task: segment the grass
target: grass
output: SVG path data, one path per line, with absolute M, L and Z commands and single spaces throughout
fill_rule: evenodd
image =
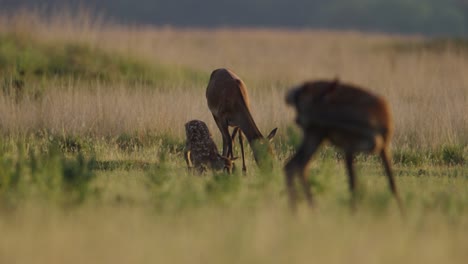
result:
M 389 192 L 382 170 L 374 160 L 358 162 L 358 179 L 361 196 L 357 213 L 351 215 L 348 204 L 349 197 L 343 163 L 321 155 L 313 162 L 310 171 L 317 207 L 314 211 L 308 211 L 303 200 L 297 217 L 291 217 L 288 208 L 282 173 L 276 168 L 269 176 L 256 171 L 253 163 L 248 164 L 250 173 L 246 178 L 239 173 L 231 176 L 209 174 L 201 178 L 188 174 L 179 153 L 164 153 L 165 157 L 152 155 L 160 146 L 131 153 L 109 147 L 103 153 L 121 154 L 122 162 L 115 161 L 113 167 L 95 167 L 89 189 L 97 191 L 97 195 L 87 194 L 87 199 L 72 207 L 63 207 L 60 200 L 43 202 L 36 195 L 34 200 L 26 197 L 17 200 L 16 206 L 7 211 L 3 207 L 0 228 L 4 235 L 1 244 L 3 261 L 29 262 L 44 263 L 79 262 L 84 259 L 97 259 L 103 262 L 133 262 L 160 261 L 183 262 L 195 258 L 211 263 L 220 261 L 233 262 L 277 263 L 292 259 L 300 263 L 310 262 L 311 255 L 317 261 L 337 262 L 348 261 L 366 263 L 397 261 L 404 263 L 425 260 L 430 263 L 444 260 L 453 263 L 463 263 L 466 259 L 464 248 L 466 237 L 462 235 L 467 227 L 468 204 L 465 190 L 467 169 L 461 166 L 444 166 L 426 164 L 419 166 L 395 165 L 397 181 L 408 215 L 404 220 L 400 217 L 395 203 Z M 68 159 L 75 164 L 79 163 L 79 154 L 68 154 Z M 97 153 L 97 163 L 104 162 L 102 154 Z M 60 189 L 52 188 L 41 195 L 49 194 Z M 38 162 L 48 164 L 47 157 Z M 56 196 L 67 197 L 68 191 Z M 145 166 L 139 166 L 145 160 L 149 163 Z M 42 248 L 33 247 L 40 242 Z M 21 254 L 27 248 L 28 255 Z M 26 160 L 24 168 L 29 166 Z
M 128 26 L 102 23 L 84 14 L 73 16 L 66 12 L 45 18 L 32 11 L 0 16 L 0 123 L 0 263 L 79 263 L 86 261 L 105 263 L 151 262 L 262 263 L 306 262 L 349 263 L 465 263 L 468 258 L 465 248 L 468 213 L 467 181 L 468 133 L 466 60 L 454 49 L 435 50 L 418 46 L 403 50 L 393 47 L 394 43 L 432 42 L 413 38 L 348 32 L 265 30 L 261 29 L 181 29 Z M 302 139 L 294 122 L 294 112 L 284 104 L 284 95 L 289 87 L 306 79 L 335 77 L 364 86 L 388 98 L 394 114 L 395 132 L 392 149 L 396 180 L 408 215 L 402 218 L 390 193 L 379 158 L 361 155 L 356 158 L 359 199 L 358 212 L 349 212 L 349 193 L 342 155 L 332 147 L 322 146 L 307 170 L 317 207 L 309 211 L 303 200 L 296 216 L 290 216 L 282 168 Z M 219 146 L 221 139 L 207 107 L 204 92 L 210 72 L 217 67 L 230 67 L 247 82 L 253 115 L 261 131 L 280 127 L 274 142 L 276 165 L 269 174 L 258 170 L 247 147 L 248 176 L 243 176 L 238 165 L 235 175 L 209 174 L 199 177 L 188 173 L 183 156 L 185 134 L 183 126 L 190 119 L 205 120 Z
M 0 74 L 4 75 L 3 90 L 11 89 L 16 83 L 17 89 L 34 85 L 39 82 L 43 84 L 52 79 L 83 81 L 87 83 L 124 83 L 131 85 L 136 83 L 150 86 L 158 83 L 173 82 L 178 79 L 189 82 L 198 82 L 207 76 L 187 67 L 177 67 L 146 62 L 142 60 L 114 52 L 109 52 L 86 43 L 74 42 L 67 42 L 41 43 L 32 37 L 18 35 L 13 33 L 0 33 Z
M 2 163 L 0 166 L 0 183 L 1 189 L 0 193 L 2 210 L 13 209 L 22 205 L 23 202 L 31 200 L 64 206 L 70 206 L 82 203 L 90 194 L 89 184 L 94 177 L 94 173 L 92 169 L 94 162 L 93 158 L 87 158 L 81 153 L 70 158 L 65 157 L 59 150 L 58 146 L 54 144 L 50 144 L 45 147 L 37 148 L 30 146 L 26 147 L 19 143 L 15 148 L 10 148 L 13 146 L 3 146 L 1 155 Z M 10 155 L 15 152 L 15 156 Z
M 426 160 L 418 164 L 395 163 L 395 172 L 398 186 L 408 214 L 404 220 L 400 217 L 395 203 L 389 192 L 379 160 L 358 158 L 357 168 L 360 197 L 357 213 L 351 214 L 349 210 L 349 195 L 343 163 L 331 148 L 322 148 L 313 161 L 309 170 L 311 187 L 314 191 L 317 207 L 314 211 L 308 211 L 303 200 L 296 217 L 291 217 L 287 204 L 283 175 L 280 167 L 290 150 L 276 142 L 277 166 L 270 174 L 261 173 L 255 166 L 251 152 L 247 152 L 249 176 L 243 176 L 239 169 L 233 176 L 210 174 L 200 177 L 187 173 L 181 150 L 167 148 L 173 144 L 166 140 L 141 138 L 144 146 L 130 150 L 119 147 L 116 139 L 81 139 L 79 150 L 60 147 L 63 142 L 74 142 L 74 138 L 56 138 L 53 134 L 21 139 L 12 138 L 4 140 L 2 145 L 1 194 L 2 199 L 0 229 L 4 234 L 0 244 L 2 261 L 48 263 L 77 262 L 90 259 L 106 262 L 131 262 L 162 261 L 181 262 L 195 258 L 208 262 L 280 262 L 293 259 L 300 263 L 309 262 L 312 254 L 317 261 L 338 262 L 351 258 L 353 262 L 398 261 L 403 263 L 424 260 L 437 262 L 442 260 L 462 264 L 466 259 L 463 246 L 466 242 L 465 232 L 467 227 L 468 204 L 465 189 L 468 174 L 467 166 L 432 163 Z M 12 180 L 20 174 L 21 185 Z M 131 142 L 133 137 L 121 136 Z M 28 255 L 21 254 L 27 248 Z
M 99 134 L 134 134 L 140 131 L 158 134 L 170 134 L 179 139 L 184 137 L 183 126 L 176 126 L 191 119 L 204 120 L 212 131 L 217 129 L 205 104 L 204 92 L 210 72 L 217 67 L 230 67 L 247 83 L 254 117 L 263 133 L 277 127 L 282 131 L 293 125 L 293 111 L 284 104 L 284 95 L 288 88 L 308 79 L 338 77 L 344 81 L 359 84 L 388 98 L 394 115 L 395 127 L 394 145 L 398 147 L 435 149 L 447 144 L 466 146 L 468 125 L 466 118 L 466 59 L 450 49 L 445 52 L 434 52 L 422 48 L 415 51 L 404 52 L 387 47 L 395 42 L 412 43 L 415 39 L 349 32 L 293 31 L 249 29 L 187 30 L 172 30 L 167 28 L 129 27 L 114 25 L 101 25 L 78 28 L 79 21 L 44 22 L 40 20 L 32 25 L 26 23 L 28 19 L 16 20 L 11 18 L 2 30 L 0 36 L 27 36 L 15 38 L 32 40 L 27 42 L 32 54 L 49 58 L 58 53 L 69 60 L 75 55 L 65 47 L 81 47 L 73 50 L 83 52 L 83 64 L 79 61 L 70 66 L 63 62 L 59 63 L 59 68 L 77 70 L 59 81 L 49 77 L 44 80 L 23 80 L 18 73 L 0 76 L 10 88 L 16 81 L 24 83 L 24 89 L 33 91 L 19 104 L 10 104 L 11 94 L 5 93 L 0 95 L 3 131 L 54 130 L 78 135 Z M 77 83 L 75 76 L 84 73 L 90 78 L 84 83 Z M 127 74 L 118 66 L 123 64 L 130 69 Z M 10 68 L 17 69 L 16 61 L 9 61 Z M 53 72 L 45 65 L 41 72 Z M 108 77 L 93 79 L 91 75 Z M 33 66 L 25 75 L 35 71 Z M 99 63 L 107 66 L 101 69 Z M 176 97 L 178 104 L 173 104 Z
M 428 53 L 426 52 L 435 53 L 454 53 L 459 54 L 465 56 L 468 51 L 468 40 L 461 38 L 436 38 L 432 39 L 405 41 L 399 41 L 390 46 L 398 52 L 409 53 Z
M 444 145 L 437 149 L 428 150 L 422 151 L 424 150 L 401 149 L 395 152 L 394 155 L 395 162 L 405 165 L 411 165 L 415 166 L 420 165 L 427 163 L 447 165 L 463 165 L 467 164 L 467 156 L 468 158 L 466 147 L 465 149 L 460 145 Z

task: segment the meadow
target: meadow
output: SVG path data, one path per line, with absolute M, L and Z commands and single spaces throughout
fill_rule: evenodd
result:
M 430 39 L 419 36 L 403 36 L 342 31 L 231 28 L 207 29 L 123 25 L 105 21 L 84 11 L 75 16 L 65 11 L 46 17 L 37 12 L 24 11 L 0 16 L 0 247 L 0 263 L 181 263 L 185 262 L 208 263 L 321 263 L 463 263 L 467 262 L 468 198 L 468 42 L 456 39 Z M 336 78 L 358 84 L 386 97 L 391 105 L 395 123 L 395 133 L 392 144 L 393 161 L 397 184 L 406 210 L 406 217 L 401 216 L 390 194 L 378 159 L 371 156 L 356 157 L 360 197 L 357 213 L 350 213 L 349 196 L 341 152 L 324 145 L 314 158 L 309 169 L 311 187 L 314 191 L 317 207 L 310 211 L 303 202 L 294 217 L 288 209 L 282 167 L 301 140 L 300 132 L 294 123 L 294 113 L 283 101 L 288 88 L 307 80 Z M 184 123 L 199 118 L 207 123 L 217 144 L 221 147 L 221 138 L 206 103 L 205 91 L 211 71 L 220 67 L 231 68 L 246 82 L 252 106 L 252 114 L 263 134 L 278 126 L 278 133 L 273 142 L 276 164 L 272 172 L 258 171 L 249 150 L 247 154 L 248 175 L 237 172 L 230 176 L 212 173 L 199 177 L 188 173 L 183 156 L 185 140 Z

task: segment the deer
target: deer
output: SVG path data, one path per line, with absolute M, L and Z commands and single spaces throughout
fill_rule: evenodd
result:
M 266 138 L 262 134 L 258 128 L 251 114 L 250 107 L 250 103 L 246 86 L 242 80 L 232 71 L 224 68 L 220 68 L 212 71 L 206 91 L 206 97 L 209 109 L 222 135 L 223 149 L 222 155 L 233 159 L 233 142 L 238 132 L 242 156 L 242 170 L 245 175 L 246 171 L 243 141 L 244 134 L 253 152 L 255 161 L 260 168 L 267 168 L 272 166 L 272 160 L 273 152 L 270 143 L 276 134 L 277 128 L 273 129 Z M 230 137 L 229 127 L 235 127 Z
M 188 167 L 189 171 L 195 169 L 200 175 L 210 169 L 216 171 L 222 170 L 227 173 L 231 174 L 233 169 L 234 164 L 233 161 L 237 158 L 230 158 L 220 155 L 216 145 L 212 138 L 212 136 L 205 122 L 198 120 L 191 120 L 185 124 L 186 138 L 186 144 L 184 152 L 184 157 Z
M 313 208 L 312 192 L 307 184 L 306 171 L 309 161 L 317 150 L 321 143 L 327 140 L 333 145 L 344 151 L 349 188 L 351 192 L 351 207 L 354 212 L 356 205 L 356 179 L 353 164 L 356 153 L 378 154 L 382 162 L 391 192 L 395 199 L 401 212 L 403 212 L 402 202 L 399 196 L 393 175 L 390 160 L 389 146 L 393 131 L 393 122 L 389 106 L 385 99 L 362 88 L 351 84 L 343 83 L 336 79 L 330 81 L 326 80 L 308 81 L 289 90 L 286 96 L 286 103 L 295 108 L 297 115 L 296 122 L 303 132 L 303 141 L 295 154 L 284 167 L 287 188 L 291 210 L 296 211 L 297 197 L 294 180 L 298 178 L 303 189 L 308 205 Z

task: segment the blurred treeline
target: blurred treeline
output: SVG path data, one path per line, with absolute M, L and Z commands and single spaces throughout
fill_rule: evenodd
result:
M 468 0 L 315 0 L 167 0 L 45 0 L 41 1 L 33 0 L 0 0 L 0 10 L 8 12 L 19 7 L 37 7 L 45 12 L 66 6 L 70 8 L 85 7 L 114 20 L 125 23 L 167 25 L 190 27 L 248 26 L 265 27 L 351 29 L 396 33 L 419 33 L 429 35 L 453 35 L 460 36 L 468 34 Z

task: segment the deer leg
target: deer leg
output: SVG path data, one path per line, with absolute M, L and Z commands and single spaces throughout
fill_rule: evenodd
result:
M 223 156 L 233 159 L 233 141 L 229 133 L 229 126 L 226 121 L 226 123 L 224 124 L 222 124 L 222 128 L 223 144 Z
M 231 141 L 233 142 L 233 149 L 234 147 L 235 137 L 236 137 L 238 132 L 240 132 L 240 128 L 238 127 L 234 127 L 231 137 Z M 227 157 L 232 159 L 233 158 L 234 158 L 233 152 L 235 150 L 231 150 L 233 151 L 230 153 L 232 155 Z
M 235 142 L 235 138 L 238 133 L 240 148 L 241 148 L 242 162 L 243 165 L 242 170 L 244 175 L 246 174 L 245 157 L 244 153 L 243 140 L 243 136 L 242 132 L 239 127 L 235 127 L 232 134 L 231 139 L 232 142 Z M 231 158 L 233 158 L 233 154 L 231 151 Z
M 229 153 L 232 157 L 232 141 L 230 136 L 229 133 L 228 125 L 222 122 L 214 115 L 213 116 L 213 117 L 222 135 L 223 145 L 223 149 L 222 156 L 229 157 Z
M 356 207 L 356 184 L 355 173 L 353 165 L 353 162 L 354 156 L 352 152 L 346 152 L 345 155 L 345 160 L 348 176 L 348 181 L 349 187 L 351 194 L 351 207 L 352 211 L 355 211 Z
M 241 150 L 242 160 L 242 166 L 243 164 L 242 170 L 245 176 L 246 173 L 245 158 L 244 152 L 243 139 L 243 135 L 241 130 L 239 130 L 239 142 Z
M 237 134 L 240 129 L 239 127 L 234 127 L 232 134 L 231 139 L 234 143 L 235 139 L 235 138 Z
M 385 172 L 388 179 L 390 189 L 397 202 L 399 209 L 402 214 L 404 214 L 404 211 L 401 200 L 398 193 L 396 185 L 394 179 L 389 159 L 387 150 L 385 148 L 381 151 L 380 155 L 382 162 L 384 166 Z
M 308 163 L 310 159 L 316 151 L 322 141 L 322 137 L 314 135 L 315 136 L 306 135 L 306 137 L 298 150 L 291 160 L 285 165 L 286 183 L 288 191 L 289 197 L 290 207 L 294 212 L 296 208 L 297 196 L 294 184 L 294 178 L 300 173 L 300 181 L 308 203 L 311 208 L 313 205 L 313 199 L 311 190 L 307 183 L 307 179 L 305 171 Z

